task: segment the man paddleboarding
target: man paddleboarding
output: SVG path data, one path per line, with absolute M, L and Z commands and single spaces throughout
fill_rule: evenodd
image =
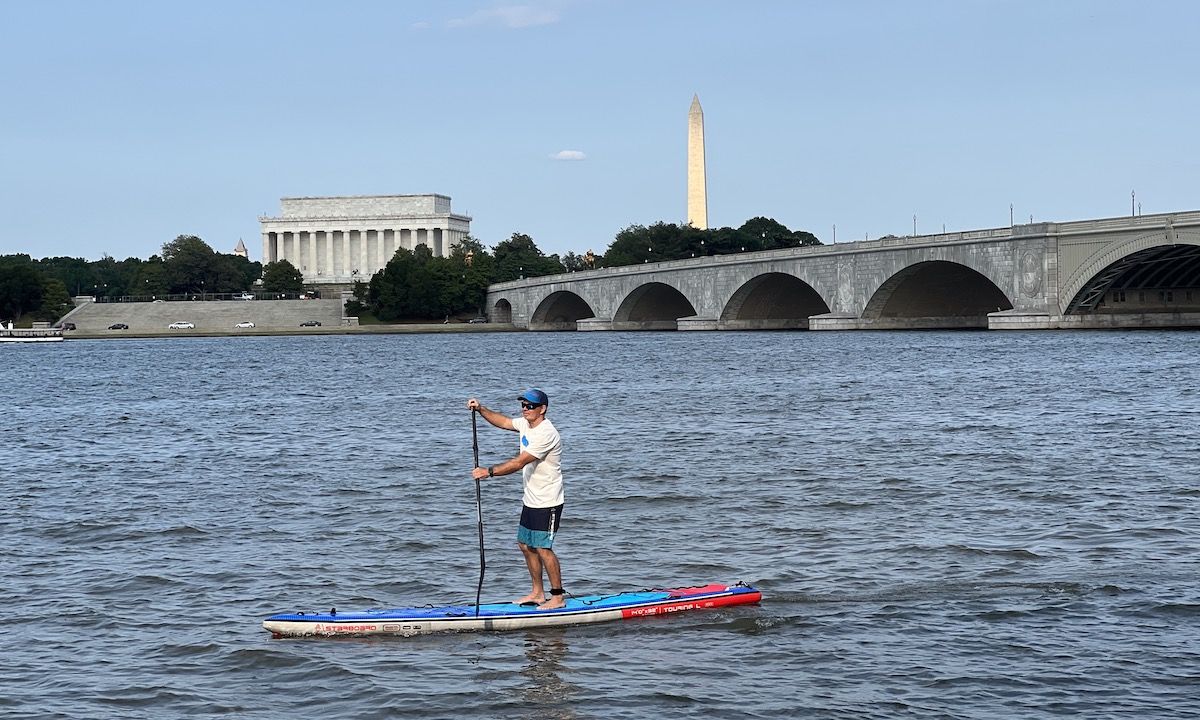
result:
M 563 607 L 566 601 L 561 579 L 560 563 L 552 548 L 555 536 L 558 531 L 565 499 L 561 463 L 561 440 L 557 430 L 546 416 L 548 408 L 548 395 L 539 389 L 531 388 L 520 394 L 521 413 L 519 417 L 510 417 L 485 407 L 475 398 L 468 399 L 467 408 L 478 412 L 491 426 L 519 433 L 519 452 L 515 457 L 493 466 L 473 468 L 472 477 L 478 479 L 512 474 L 520 470 L 523 476 L 523 504 L 517 541 L 526 562 L 532 581 L 531 593 L 513 602 L 522 605 L 535 605 L 540 609 L 550 610 Z M 546 597 L 543 581 L 543 573 L 550 583 L 550 598 Z

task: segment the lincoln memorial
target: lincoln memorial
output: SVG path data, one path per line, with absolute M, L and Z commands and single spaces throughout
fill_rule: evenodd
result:
M 442 194 L 409 195 L 282 198 L 280 217 L 260 217 L 263 246 L 263 264 L 285 259 L 300 270 L 306 283 L 347 283 L 368 279 L 387 264 L 398 248 L 412 249 L 423 243 L 437 256 L 445 256 L 468 234 L 471 218 L 451 212 L 451 198 Z

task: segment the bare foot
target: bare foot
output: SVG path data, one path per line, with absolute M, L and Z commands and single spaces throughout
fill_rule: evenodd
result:
M 513 604 L 520 605 L 527 603 L 541 604 L 541 603 L 545 602 L 545 597 L 543 593 L 537 592 L 531 592 L 531 593 L 517 600 L 513 601 Z
M 564 607 L 566 604 L 565 596 L 561 595 L 555 595 L 548 600 L 538 605 L 538 610 L 550 610 Z

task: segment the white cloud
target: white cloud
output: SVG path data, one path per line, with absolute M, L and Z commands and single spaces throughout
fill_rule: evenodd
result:
M 581 161 L 586 159 L 586 155 L 584 152 L 576 150 L 562 150 L 555 154 L 551 155 L 551 159 L 562 161 Z
M 515 5 L 499 6 L 489 9 L 481 10 L 462 18 L 455 18 L 448 21 L 447 26 L 453 28 L 497 24 L 509 29 L 518 29 L 557 23 L 561 19 L 557 9 L 528 5 Z
M 412 23 L 411 28 L 415 30 L 420 31 L 428 30 L 431 26 L 430 22 L 422 21 Z

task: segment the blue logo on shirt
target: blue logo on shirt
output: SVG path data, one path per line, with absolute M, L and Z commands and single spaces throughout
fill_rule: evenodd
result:
M 522 435 L 521 438 L 521 444 L 526 447 L 529 445 L 529 441 L 527 437 L 527 436 Z

